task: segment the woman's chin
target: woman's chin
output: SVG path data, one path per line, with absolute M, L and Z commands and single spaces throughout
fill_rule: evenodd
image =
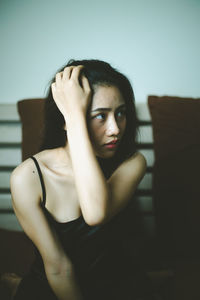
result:
M 111 158 L 115 155 L 116 151 L 109 151 L 105 153 L 99 153 L 95 154 L 98 155 L 96 156 L 103 159 L 107 159 Z

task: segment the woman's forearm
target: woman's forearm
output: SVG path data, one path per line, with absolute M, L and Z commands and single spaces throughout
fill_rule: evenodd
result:
M 47 277 L 49 284 L 56 296 L 59 300 L 80 300 L 82 299 L 81 295 L 80 290 L 76 282 L 75 276 L 71 274 L 70 275 L 66 273 L 67 274 L 62 274 L 60 273 L 56 274 L 48 273 L 47 271 Z
M 80 206 L 84 217 L 87 223 L 91 225 L 95 225 L 102 222 L 105 218 L 105 215 L 108 210 L 108 202 L 109 196 L 107 184 L 105 179 L 96 159 L 91 143 L 88 132 L 86 120 L 86 116 L 89 104 L 91 101 L 91 89 L 87 78 L 81 74 L 82 66 L 65 68 L 63 72 L 56 74 L 56 81 L 52 85 L 52 90 L 53 96 L 58 108 L 64 117 L 67 129 L 67 137 L 69 145 L 70 153 L 72 160 L 73 171 L 75 178 L 75 182 L 79 198 Z
M 67 135 L 72 163 L 75 179 L 76 186 L 78 193 L 81 208 L 84 216 L 86 220 L 90 225 L 94 225 L 102 222 L 105 216 L 109 203 L 108 201 L 109 197 L 109 193 L 107 183 L 98 163 L 90 140 L 88 131 L 87 127 L 86 118 L 83 112 L 77 110 L 77 115 L 72 118 L 67 120 Z

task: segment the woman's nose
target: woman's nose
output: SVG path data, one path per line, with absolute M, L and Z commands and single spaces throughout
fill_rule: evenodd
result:
M 120 131 L 119 127 L 115 119 L 115 117 L 111 117 L 108 121 L 107 126 L 107 134 L 110 136 L 114 135 L 118 135 Z

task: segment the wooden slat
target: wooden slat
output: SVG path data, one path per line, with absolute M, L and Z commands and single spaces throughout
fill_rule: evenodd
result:
M 152 166 L 148 167 L 147 165 L 146 172 L 149 173 L 153 173 L 153 166 L 151 167 Z
M 152 145 L 152 143 L 137 143 L 136 145 L 138 150 L 145 149 L 153 150 L 151 149 L 155 146 Z
M 9 194 L 10 193 L 10 189 L 8 188 L 0 188 L 0 194 L 4 194 L 8 193 Z
M 4 171 L 11 172 L 14 170 L 15 166 L 0 166 L 0 172 L 6 172 Z
M 0 215 L 9 214 L 14 214 L 14 212 L 13 208 L 7 208 L 9 209 L 2 208 L 4 209 L 0 209 Z
M 0 143 L 0 149 L 8 148 L 11 149 L 21 149 L 21 143 L 15 142 L 10 142 L 6 143 Z
M 135 194 L 137 197 L 140 196 L 145 196 L 152 197 L 153 196 L 152 189 L 137 189 L 135 193 Z

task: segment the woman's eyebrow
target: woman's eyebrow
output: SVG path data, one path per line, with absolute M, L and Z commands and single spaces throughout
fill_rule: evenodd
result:
M 90 112 L 103 111 L 110 111 L 112 109 L 108 108 L 97 108 L 93 110 Z
M 97 108 L 91 111 L 91 112 L 102 111 L 111 111 L 111 108 L 103 108 L 99 107 L 101 108 Z M 115 109 L 118 110 L 122 108 L 125 108 L 125 104 L 121 104 L 123 105 L 120 105 Z
M 121 108 L 126 108 L 126 105 L 124 104 L 122 104 L 118 106 L 116 110 L 123 109 Z

